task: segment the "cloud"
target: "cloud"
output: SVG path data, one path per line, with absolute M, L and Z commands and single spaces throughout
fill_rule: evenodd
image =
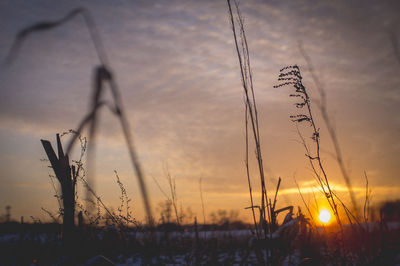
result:
M 204 190 L 208 193 L 218 193 L 224 185 L 224 193 L 248 194 L 244 168 L 244 147 L 243 98 L 238 68 L 225 1 L 177 1 L 166 2 L 146 1 L 115 1 L 112 6 L 106 1 L 88 1 L 84 3 L 91 12 L 97 24 L 122 94 L 140 160 L 149 175 L 162 176 L 162 165 L 167 162 L 189 194 L 197 190 L 198 177 L 204 174 Z M 398 64 L 393 58 L 391 44 L 385 33 L 388 28 L 399 23 L 397 1 L 386 1 L 381 3 L 365 2 L 361 6 L 343 1 L 332 3 L 308 0 L 295 2 L 269 1 L 242 1 L 240 5 L 245 21 L 260 117 L 262 144 L 268 178 L 284 177 L 287 195 L 294 193 L 290 177 L 295 171 L 301 182 L 311 178 L 301 145 L 296 144 L 297 135 L 288 117 L 297 111 L 288 97 L 289 89 L 273 89 L 279 69 L 285 65 L 298 64 L 303 68 L 304 82 L 309 90 L 314 104 L 318 96 L 297 45 L 300 39 L 311 57 L 328 95 L 328 108 L 335 123 L 345 156 L 346 164 L 350 163 L 355 188 L 363 188 L 363 169 L 372 167 L 371 182 L 379 186 L 390 181 L 396 187 L 400 185 L 395 178 L 399 170 L 396 159 L 399 155 L 399 146 L 395 145 L 400 125 L 397 113 L 400 102 Z M 41 138 L 54 139 L 54 134 L 77 126 L 88 109 L 94 67 L 99 64 L 82 19 L 77 19 L 53 31 L 38 34 L 27 40 L 14 64 L 0 69 L 2 84 L 0 103 L 0 122 L 2 157 L 14 152 L 9 143 L 14 134 L 21 146 Z M 76 1 L 65 2 L 56 5 L 52 2 L 43 0 L 33 4 L 23 1 L 1 2 L 0 21 L 5 27 L 1 27 L 0 58 L 4 58 L 14 36 L 18 30 L 39 20 L 59 18 L 82 2 Z M 119 124 L 115 117 L 102 110 L 98 142 L 98 164 L 105 172 L 113 168 L 128 174 L 131 170 Z M 325 161 L 335 183 L 340 187 L 341 177 L 337 174 L 336 164 L 325 151 L 331 151 L 329 138 L 318 115 Z M 37 145 L 21 156 L 29 160 L 42 153 L 41 146 Z M 252 173 L 254 186 L 258 186 L 256 169 Z M 252 160 L 252 170 L 257 167 Z M 111 95 L 108 91 L 106 96 L 109 100 Z M 304 133 L 308 137 L 306 127 Z

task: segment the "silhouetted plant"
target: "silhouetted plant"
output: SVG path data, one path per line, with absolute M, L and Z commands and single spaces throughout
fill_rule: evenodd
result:
M 121 192 L 120 199 L 120 205 L 118 208 L 118 219 L 120 220 L 120 224 L 125 224 L 127 225 L 132 224 L 136 224 L 136 221 L 132 215 L 132 211 L 130 205 L 131 199 L 129 198 L 125 188 L 119 177 L 119 176 L 116 170 L 114 170 L 115 175 L 117 180 L 117 183 L 119 187 Z
M 120 122 L 133 167 L 136 174 L 144 205 L 144 207 L 149 225 L 153 225 L 151 206 L 143 173 L 134 148 L 132 135 L 128 121 L 122 104 L 122 100 L 117 83 L 114 78 L 108 58 L 104 48 L 98 31 L 95 23 L 89 11 L 84 8 L 77 8 L 68 13 L 65 17 L 54 21 L 46 21 L 40 22 L 25 28 L 18 33 L 8 54 L 6 62 L 10 63 L 16 56 L 20 47 L 29 35 L 36 32 L 50 30 L 62 25 L 80 15 L 84 18 L 85 25 L 88 29 L 100 63 L 94 70 L 95 74 L 92 91 L 91 108 L 90 112 L 84 117 L 76 130 L 78 134 L 70 140 L 66 150 L 65 156 L 68 156 L 77 138 L 85 127 L 89 125 L 89 142 L 93 145 L 92 141 L 94 140 L 97 131 L 98 117 L 98 112 L 101 107 L 107 106 L 112 114 L 116 116 Z M 112 104 L 102 99 L 107 85 L 112 93 L 113 101 Z
M 304 58 L 307 64 L 307 70 L 309 71 L 316 88 L 319 94 L 320 99 L 317 102 L 317 106 L 320 112 L 328 133 L 332 142 L 335 154 L 335 158 L 337 162 L 348 190 L 352 205 L 355 216 L 352 213 L 352 216 L 357 217 L 361 217 L 356 199 L 353 191 L 352 184 L 348 170 L 345 166 L 342 151 L 336 132 L 335 128 L 332 122 L 328 113 L 327 104 L 327 100 L 326 93 L 323 86 L 316 73 L 311 59 L 308 55 L 300 42 L 299 47 L 300 51 Z
M 315 150 L 312 152 L 309 148 L 304 138 L 298 128 L 298 132 L 303 145 L 306 150 L 306 156 L 309 160 L 311 166 L 319 184 L 330 206 L 333 211 L 341 230 L 343 241 L 343 232 L 342 223 L 338 213 L 338 209 L 334 194 L 329 183 L 328 177 L 322 162 L 320 154 L 320 138 L 319 127 L 317 127 L 313 115 L 309 94 L 303 84 L 300 69 L 297 65 L 293 65 L 282 68 L 278 77 L 279 84 L 274 86 L 274 88 L 278 88 L 286 86 L 290 86 L 294 88 L 294 92 L 289 95 L 296 99 L 295 106 L 300 110 L 300 114 L 291 115 L 290 117 L 293 122 L 298 123 L 307 123 L 312 129 L 312 133 L 311 138 L 315 144 Z

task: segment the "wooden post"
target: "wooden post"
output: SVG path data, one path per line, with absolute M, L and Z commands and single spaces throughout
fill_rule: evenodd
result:
M 63 208 L 63 240 L 71 239 L 74 228 L 75 195 L 75 190 L 77 174 L 74 166 L 70 167 L 68 155 L 64 154 L 59 134 L 57 134 L 56 137 L 57 139 L 58 157 L 56 155 L 51 144 L 49 140 L 41 140 L 41 142 L 57 178 L 60 183 L 62 192 Z

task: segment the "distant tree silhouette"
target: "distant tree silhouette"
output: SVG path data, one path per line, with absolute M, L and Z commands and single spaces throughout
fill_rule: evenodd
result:
M 8 205 L 7 207 L 6 205 L 6 222 L 10 222 L 11 216 L 10 212 L 11 208 L 12 207 Z
M 397 200 L 393 201 L 388 201 L 383 204 L 380 209 L 381 218 L 385 221 L 400 221 L 400 200 Z

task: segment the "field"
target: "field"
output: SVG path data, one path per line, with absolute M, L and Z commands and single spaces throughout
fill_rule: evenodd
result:
M 283 234 L 276 234 L 270 239 L 258 242 L 250 228 L 242 229 L 229 229 L 229 227 L 209 226 L 210 231 L 204 231 L 193 226 L 184 226 L 178 231 L 169 231 L 161 226 L 152 230 L 136 227 L 120 229 L 112 225 L 101 227 L 86 227 L 77 229 L 73 245 L 67 248 L 60 236 L 61 225 L 57 224 L 27 224 L 9 223 L 1 225 L 0 247 L 3 251 L 1 259 L 3 265 L 25 265 L 29 264 L 46 265 L 69 265 L 73 264 L 100 265 L 205 265 L 256 265 L 267 263 L 267 257 L 271 260 L 273 265 L 392 265 L 399 263 L 399 223 L 393 223 L 384 224 L 374 223 L 368 224 L 368 229 L 361 232 L 351 228 L 346 228 L 345 253 L 341 253 L 338 243 L 338 232 L 329 232 L 328 228 L 316 228 Z

